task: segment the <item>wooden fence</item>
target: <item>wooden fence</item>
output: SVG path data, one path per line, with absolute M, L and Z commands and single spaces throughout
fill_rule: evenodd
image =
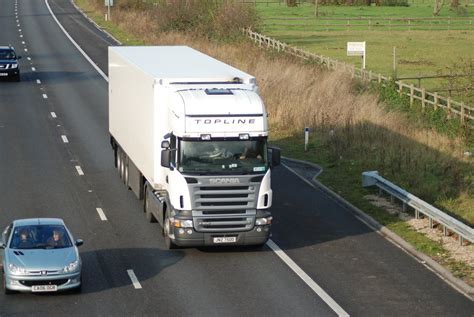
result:
M 417 30 L 474 30 L 474 18 L 470 17 L 466 18 L 457 18 L 453 17 L 439 18 L 322 18 L 308 17 L 306 18 L 270 18 L 264 20 L 265 28 L 271 29 L 284 27 L 288 30 L 294 30 L 310 32 L 311 31 L 347 31 L 358 30 L 381 31 L 402 31 L 406 30 L 410 31 Z
M 341 70 L 350 74 L 353 79 L 354 77 L 369 81 L 375 81 L 384 86 L 388 83 L 392 81 L 392 78 L 370 71 L 357 68 L 353 65 L 342 62 L 320 55 L 306 51 L 253 31 L 245 28 L 244 32 L 250 39 L 261 47 L 287 53 L 302 59 L 314 61 L 331 70 Z M 415 100 L 420 101 L 423 111 L 427 106 L 431 106 L 435 109 L 444 108 L 447 112 L 449 116 L 455 116 L 459 117 L 460 123 L 474 128 L 474 108 L 462 102 L 458 102 L 448 97 L 441 96 L 436 92 L 429 92 L 422 88 L 418 88 L 411 84 L 406 84 L 400 80 L 394 82 L 400 95 L 407 95 L 412 106 Z

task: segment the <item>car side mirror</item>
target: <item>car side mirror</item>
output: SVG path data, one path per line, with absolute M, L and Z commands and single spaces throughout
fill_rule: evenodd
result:
M 274 147 L 269 147 L 269 154 L 271 158 L 270 161 L 270 166 L 273 167 L 280 165 L 281 161 L 281 152 L 280 148 Z
M 0 249 L 4 249 L 6 246 L 4 242 L 0 242 Z
M 84 241 L 82 239 L 78 239 L 75 241 L 75 245 L 78 247 L 83 245 Z

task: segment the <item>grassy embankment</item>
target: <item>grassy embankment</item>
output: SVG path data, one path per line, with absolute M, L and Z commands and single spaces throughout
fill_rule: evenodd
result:
M 262 51 L 246 41 L 234 43 L 211 40 L 188 33 L 161 32 L 152 14 L 129 9 L 113 12 L 114 23 L 107 25 L 107 29 L 120 37 L 125 44 L 133 44 L 126 39 L 133 39 L 145 44 L 186 44 L 257 76 L 261 94 L 269 111 L 271 142 L 281 146 L 285 155 L 314 162 L 324 166 L 325 172 L 320 176 L 321 181 L 411 243 L 418 249 L 435 258 L 448 267 L 458 276 L 474 284 L 473 268 L 452 260 L 441 246 L 409 228 L 407 224 L 396 217 L 389 215 L 370 204 L 362 197 L 374 191 L 361 188 L 361 171 L 377 170 L 384 176 L 417 195 L 449 211 L 470 224 L 474 223 L 474 195 L 473 180 L 474 162 L 462 155 L 466 148 L 462 140 L 441 135 L 430 130 L 421 128 L 395 111 L 388 111 L 375 95 L 361 85 L 356 85 L 344 74 L 321 70 L 318 66 L 304 63 L 289 57 Z M 76 0 L 102 26 L 103 3 L 95 4 L 89 0 Z M 309 151 L 304 153 L 302 129 L 306 126 L 311 127 L 311 142 Z
M 392 66 L 393 62 L 392 51 L 396 47 L 398 77 L 410 77 L 424 75 L 448 74 L 451 66 L 462 58 L 474 58 L 474 6 L 460 7 L 464 14 L 459 17 L 446 3 L 439 14 L 441 18 L 454 17 L 472 18 L 470 25 L 468 20 L 463 22 L 452 20 L 450 27 L 426 22 L 410 22 L 415 29 L 409 32 L 408 27 L 381 27 L 376 25 L 389 23 L 379 19 L 396 18 L 431 18 L 433 1 L 418 1 L 407 7 L 382 7 L 320 6 L 319 20 L 314 14 L 314 6 L 306 2 L 297 7 L 291 8 L 276 3 L 267 5 L 262 3 L 257 5 L 257 10 L 263 19 L 259 30 L 267 35 L 292 45 L 361 67 L 360 58 L 346 56 L 346 43 L 350 41 L 367 41 L 366 68 L 388 76 L 393 75 Z M 447 79 L 425 79 L 420 82 L 427 90 L 447 89 Z M 351 26 L 348 30 L 347 21 L 335 19 L 348 19 L 351 18 L 373 18 L 370 32 L 366 21 L 350 21 Z M 325 26 L 315 26 L 324 23 L 333 24 L 340 24 L 340 26 L 330 26 L 327 32 Z M 406 80 L 407 83 L 419 84 L 417 80 Z M 310 20 L 290 20 L 295 18 L 310 18 Z M 440 94 L 447 96 L 448 91 L 440 91 Z M 400 21 L 394 21 L 390 24 L 404 24 Z M 276 18 L 289 20 L 271 20 Z

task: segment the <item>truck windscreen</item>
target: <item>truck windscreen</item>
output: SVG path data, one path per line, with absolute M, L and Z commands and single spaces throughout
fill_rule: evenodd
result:
M 213 140 L 209 141 L 197 140 L 180 140 L 179 145 L 178 170 L 183 173 L 194 174 L 260 174 L 266 172 L 268 168 L 267 157 L 267 147 L 266 138 L 256 138 L 248 140 Z

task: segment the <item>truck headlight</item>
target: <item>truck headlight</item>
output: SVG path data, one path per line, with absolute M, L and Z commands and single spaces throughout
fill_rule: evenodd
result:
M 8 267 L 11 273 L 14 274 L 25 274 L 27 273 L 26 269 L 23 268 L 15 265 L 13 264 L 9 264 Z
M 173 224 L 175 228 L 193 228 L 193 220 L 186 220 L 174 219 Z
M 271 217 L 257 218 L 256 217 L 255 225 L 259 226 L 270 225 L 272 222 L 272 217 L 270 216 Z
M 63 271 L 65 272 L 63 273 L 71 273 L 77 271 L 79 267 L 79 262 L 77 259 L 76 261 L 72 262 L 64 267 Z

